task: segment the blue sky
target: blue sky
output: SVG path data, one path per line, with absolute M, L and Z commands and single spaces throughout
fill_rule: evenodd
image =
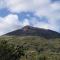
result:
M 24 26 L 29 25 L 35 27 L 43 28 L 46 29 L 50 29 L 55 31 L 60 32 L 60 0 L 0 0 L 0 35 L 2 35 L 9 32 L 22 28 Z

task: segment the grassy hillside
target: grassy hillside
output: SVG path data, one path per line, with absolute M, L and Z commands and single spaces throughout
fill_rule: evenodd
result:
M 15 45 L 16 47 L 16 45 L 23 46 L 24 50 L 24 53 L 25 55 L 19 58 L 21 59 L 18 60 L 60 60 L 60 38 L 51 39 L 47 39 L 37 36 L 20 36 L 22 37 L 18 36 L 1 36 L 0 38 L 0 42 L 4 40 L 9 42 L 7 43 L 11 43 Z

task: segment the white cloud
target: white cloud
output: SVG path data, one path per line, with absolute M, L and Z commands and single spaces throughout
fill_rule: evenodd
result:
M 56 3 L 51 4 L 52 9 L 55 10 L 60 10 L 60 3 L 58 2 L 54 2 Z
M 0 9 L 5 8 L 6 7 L 5 2 L 4 0 L 0 0 Z
M 32 11 L 36 13 L 34 14 L 40 17 L 41 16 L 46 16 L 48 19 L 50 29 L 59 31 L 60 29 L 59 22 L 60 24 L 60 2 L 57 2 L 51 3 L 51 0 L 3 0 L 5 1 L 1 0 L 0 1 L 4 1 L 0 4 L 0 9 L 3 5 L 4 6 L 11 12 L 14 13 L 18 13 L 24 11 L 24 12 L 29 11 L 33 12 Z M 37 24 L 38 27 L 41 23 L 44 24 L 42 22 L 40 23 L 37 19 L 37 21 L 36 23 L 34 19 L 34 23 L 33 21 L 30 21 L 28 22 L 27 20 L 24 20 L 24 22 L 27 22 L 22 24 L 26 25 L 28 23 L 29 25 L 29 22 L 32 22 L 30 23 L 33 24 Z M 39 23 L 38 24 L 38 22 L 39 22 Z M 9 24 L 10 24 L 10 23 L 9 22 Z M 42 26 L 43 25 L 41 25 L 41 26 Z
M 47 25 L 49 25 L 49 29 L 54 30 L 58 32 L 60 32 L 60 25 L 59 27 L 60 21 L 60 3 L 58 2 L 54 2 L 56 3 L 52 3 L 47 6 L 44 7 L 44 8 L 37 10 L 36 15 L 41 16 L 46 16 L 48 19 L 49 24 Z
M 30 25 L 30 23 L 28 19 L 25 19 L 22 24 L 24 25 L 22 26 Z
M 49 24 L 45 22 L 38 21 L 34 16 L 32 19 L 25 19 L 23 22 L 23 26 L 29 25 L 35 27 L 47 29 L 49 29 Z
M 49 20 L 49 27 L 50 29 L 55 31 L 60 32 L 60 19 L 56 19 L 58 20 Z
M 37 22 L 39 23 L 32 25 L 35 27 L 47 29 L 49 29 L 49 25 L 47 23 L 43 22 Z
M 0 0 L 1 7 L 6 6 L 4 7 L 9 8 L 7 9 L 11 12 L 16 12 L 14 13 L 18 12 L 17 13 L 24 11 L 35 11 L 35 10 L 43 7 L 48 5 L 50 2 L 50 0 Z
M 41 28 L 48 29 L 49 29 L 49 27 L 48 23 L 47 23 L 43 21 L 37 20 L 36 18 L 32 18 L 34 19 L 30 20 L 30 25 L 33 25 L 31 26 Z
M 22 26 L 18 19 L 18 16 L 16 15 L 11 14 L 3 18 L 0 17 L 1 20 L 0 25 L 0 35 L 10 32 L 17 29 L 21 28 Z
M 18 12 L 18 13 L 23 11 L 27 11 L 32 9 L 32 0 L 31 1 L 29 0 L 4 0 L 6 1 L 6 5 L 9 11 L 12 12 Z

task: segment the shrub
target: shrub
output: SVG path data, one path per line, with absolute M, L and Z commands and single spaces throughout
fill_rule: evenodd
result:
M 24 55 L 24 51 L 23 46 L 18 46 L 20 45 L 15 46 L 17 45 L 11 43 L 7 43 L 9 42 L 4 40 L 0 42 L 0 60 L 19 60 L 21 57 L 22 56 Z

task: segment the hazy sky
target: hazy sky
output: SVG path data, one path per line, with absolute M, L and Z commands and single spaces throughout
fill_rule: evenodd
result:
M 30 25 L 36 27 L 42 28 L 49 29 L 59 32 L 60 32 L 60 0 L 0 0 L 0 35 L 4 34 L 9 32 L 23 27 L 23 26 Z

